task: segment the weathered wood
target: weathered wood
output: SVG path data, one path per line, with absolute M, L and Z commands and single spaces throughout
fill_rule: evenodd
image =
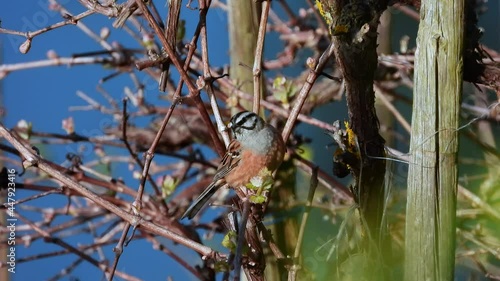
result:
M 408 179 L 408 192 L 406 230 L 405 279 L 409 281 L 414 280 L 453 280 L 455 244 L 455 221 L 457 178 L 456 154 L 458 148 L 457 129 L 462 85 L 463 61 L 462 57 L 464 26 L 464 0 L 424 0 L 421 7 L 415 66 L 415 81 L 410 152 L 411 154 Z

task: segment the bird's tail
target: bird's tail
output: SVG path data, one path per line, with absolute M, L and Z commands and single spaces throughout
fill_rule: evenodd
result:
M 186 211 L 182 216 L 181 219 L 187 218 L 192 219 L 201 209 L 207 202 L 211 197 L 223 184 L 219 183 L 219 181 L 215 181 L 217 182 L 212 182 L 203 192 Z

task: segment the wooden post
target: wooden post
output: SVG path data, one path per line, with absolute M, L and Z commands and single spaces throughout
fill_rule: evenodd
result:
M 420 23 L 417 41 L 417 50 L 415 58 L 415 81 L 410 152 L 411 154 L 408 178 L 408 192 L 406 230 L 405 280 L 453 280 L 455 252 L 455 222 L 457 179 L 457 171 L 456 158 L 458 146 L 457 132 L 459 117 L 460 99 L 462 91 L 464 18 L 464 0 L 423 0 L 420 12 Z

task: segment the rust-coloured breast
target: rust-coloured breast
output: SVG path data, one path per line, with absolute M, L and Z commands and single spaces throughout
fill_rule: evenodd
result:
M 225 177 L 226 181 L 230 186 L 234 187 L 244 185 L 248 183 L 252 177 L 258 175 L 261 170 L 266 167 L 271 171 L 276 170 L 282 162 L 285 152 L 285 146 L 280 136 L 277 137 L 279 144 L 269 153 L 266 155 L 256 154 L 250 151 L 246 150 L 242 151 L 240 160 L 237 166 L 229 173 Z
M 262 168 L 266 166 L 267 157 L 261 155 L 257 155 L 252 153 L 248 151 L 242 151 L 241 158 L 239 165 L 232 170 L 226 177 L 226 181 L 230 186 L 234 187 L 246 184 L 250 181 L 250 179 L 258 174 Z

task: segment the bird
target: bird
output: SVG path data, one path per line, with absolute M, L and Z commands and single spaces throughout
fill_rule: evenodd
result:
M 243 111 L 232 116 L 228 125 L 233 137 L 217 169 L 212 181 L 182 216 L 181 219 L 187 218 L 192 219 L 201 209 L 218 189 L 226 184 L 234 188 L 249 183 L 251 179 L 257 175 L 266 168 L 271 172 L 277 170 L 283 160 L 286 150 L 286 146 L 279 132 L 271 125 L 265 122 L 263 119 L 253 112 L 247 111 Z

